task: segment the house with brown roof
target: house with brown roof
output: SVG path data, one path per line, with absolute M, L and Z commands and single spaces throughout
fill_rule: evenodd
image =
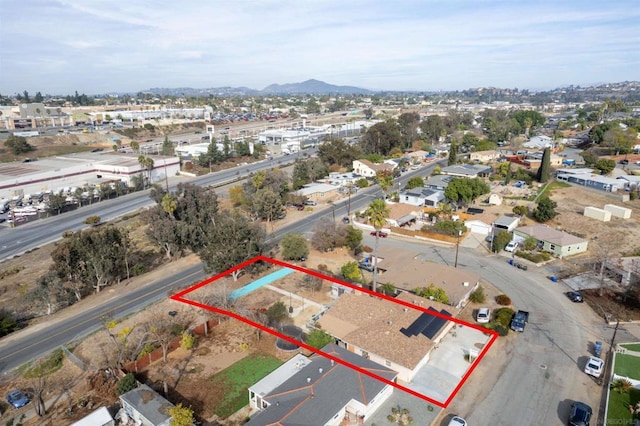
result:
M 550 252 L 555 256 L 561 258 L 568 256 L 586 252 L 588 248 L 588 240 L 573 235 L 566 232 L 554 229 L 544 225 L 540 224 L 536 225 L 520 227 L 514 230 L 514 240 L 519 241 L 523 241 L 529 237 L 536 239 L 538 243 L 538 247 L 543 250 Z
M 387 172 L 393 172 L 393 170 L 396 166 L 392 164 L 388 163 L 372 163 L 371 161 L 364 159 L 354 160 L 352 164 L 354 173 L 355 173 L 368 178 L 374 177 L 380 172 L 386 171 Z
M 481 278 L 478 274 L 459 268 L 423 260 L 413 252 L 396 248 L 388 249 L 381 243 L 379 250 L 379 264 L 385 270 L 379 277 L 379 282 L 393 284 L 397 289 L 412 291 L 418 287 L 427 287 L 431 284 L 444 289 L 448 297 L 450 305 L 461 309 L 467 302 L 472 292 L 479 286 Z
M 416 219 L 421 216 L 421 212 L 418 206 L 402 203 L 396 203 L 394 204 L 388 204 L 389 211 L 389 215 L 386 220 L 389 225 L 397 227 L 403 226 Z
M 391 369 L 398 373 L 398 379 L 409 384 L 417 371 L 428 362 L 432 350 L 447 333 L 454 323 L 431 313 L 436 312 L 445 317 L 450 317 L 459 313 L 458 309 L 407 293 L 400 294 L 398 298 L 432 312 L 426 313 L 418 309 L 412 309 L 390 301 L 356 292 L 352 294 L 342 294 L 316 323 L 324 331 L 336 338 L 338 346 Z
M 393 393 L 393 386 L 375 378 L 321 355 L 314 355 L 306 360 L 298 359 L 289 365 L 284 365 L 259 382 L 249 388 L 250 399 L 253 407 L 261 409 L 245 425 L 249 426 L 284 425 L 340 425 L 346 419 L 354 420 L 358 424 L 363 424 L 385 401 Z M 329 344 L 320 349 L 324 353 L 386 380 L 395 382 L 397 373 L 391 369 L 349 351 L 334 344 Z M 296 357 L 307 358 L 300 355 Z

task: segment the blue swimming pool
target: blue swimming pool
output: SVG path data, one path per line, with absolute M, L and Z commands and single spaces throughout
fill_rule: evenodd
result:
M 242 287 L 231 292 L 229 295 L 230 300 L 234 300 L 244 296 L 260 288 L 273 282 L 278 279 L 282 278 L 295 271 L 295 270 L 289 268 L 283 267 L 283 268 L 265 276 L 258 279 Z

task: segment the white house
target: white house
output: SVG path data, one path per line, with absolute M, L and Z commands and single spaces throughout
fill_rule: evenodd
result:
M 168 410 L 174 406 L 173 404 L 168 401 L 148 386 L 143 384 L 119 397 L 123 408 L 128 416 L 135 424 L 143 426 L 170 426 L 171 422 L 171 417 Z
M 384 163 L 373 163 L 365 159 L 359 160 L 354 160 L 352 164 L 353 164 L 353 171 L 358 174 L 365 177 L 371 178 L 376 176 L 378 172 L 385 171 L 392 172 L 394 168 L 393 164 Z
M 421 188 L 415 188 L 401 191 L 399 195 L 399 201 L 403 203 L 418 206 L 424 206 L 438 208 L 440 202 L 445 200 L 444 192 L 423 187 Z
M 293 367 L 287 363 L 253 386 L 249 387 L 249 397 L 252 402 L 252 407 L 261 409 L 244 425 L 251 426 L 278 425 L 314 425 L 337 426 L 343 423 L 346 418 L 357 424 L 362 424 L 393 394 L 393 386 L 320 354 L 316 354 L 306 361 L 301 360 L 298 355 Z M 391 382 L 395 382 L 397 374 L 394 370 L 331 343 L 323 347 L 320 351 L 334 358 Z

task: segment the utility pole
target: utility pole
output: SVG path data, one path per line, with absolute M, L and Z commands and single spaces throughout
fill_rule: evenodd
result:
M 455 260 L 454 264 L 454 268 L 457 268 L 458 260 L 459 244 L 462 231 L 460 231 L 462 230 L 458 231 L 458 236 L 456 246 Z

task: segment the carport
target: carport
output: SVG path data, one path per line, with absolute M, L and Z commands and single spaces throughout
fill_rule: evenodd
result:
M 417 217 L 413 214 L 408 214 L 401 217 L 396 221 L 398 226 L 401 227 L 406 226 L 406 225 L 416 221 Z

